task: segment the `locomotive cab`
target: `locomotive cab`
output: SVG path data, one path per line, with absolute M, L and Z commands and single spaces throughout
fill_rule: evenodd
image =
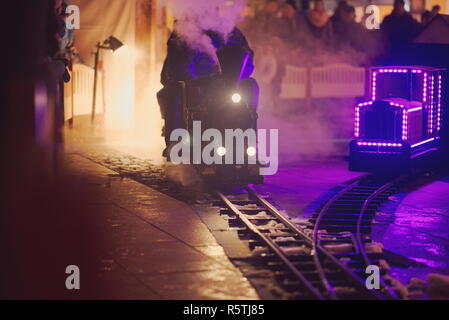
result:
M 350 158 L 349 167 L 351 171 L 390 171 L 394 172 L 408 170 L 413 166 L 425 161 L 430 161 L 439 149 L 439 144 L 442 115 L 442 69 L 426 67 L 402 67 L 375 67 L 370 70 L 370 101 L 358 104 L 355 109 L 355 136 L 350 145 Z

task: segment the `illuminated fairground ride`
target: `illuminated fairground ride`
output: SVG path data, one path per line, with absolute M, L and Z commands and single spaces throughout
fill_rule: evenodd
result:
M 370 71 L 369 101 L 358 104 L 355 110 L 355 138 L 350 144 L 350 161 L 349 166 L 351 171 L 400 171 L 407 170 L 424 159 L 430 159 L 438 152 L 443 109 L 442 100 L 442 69 L 428 67 L 408 66 L 399 66 L 397 67 L 373 67 Z

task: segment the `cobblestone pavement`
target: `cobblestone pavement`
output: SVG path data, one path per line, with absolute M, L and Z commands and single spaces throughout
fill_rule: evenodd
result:
M 188 203 L 192 203 L 192 191 L 175 183 L 166 176 L 163 165 L 156 165 L 151 160 L 140 158 L 107 146 L 100 141 L 87 143 L 85 138 L 75 133 L 70 133 L 66 138 L 71 152 L 76 152 L 81 154 L 90 160 L 118 173 L 123 177 L 129 178 L 155 189 L 160 192 L 170 196 L 178 200 Z

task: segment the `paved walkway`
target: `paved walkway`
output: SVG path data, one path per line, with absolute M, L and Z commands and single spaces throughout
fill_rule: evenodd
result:
M 75 153 L 67 153 L 65 167 L 75 188 L 89 195 L 89 199 L 83 206 L 89 216 L 84 218 L 84 231 L 92 240 L 88 255 L 91 262 L 86 273 L 89 290 L 88 297 L 110 299 L 120 298 L 125 299 L 258 299 L 257 294 L 248 282 L 227 258 L 221 246 L 218 245 L 211 233 L 192 209 L 185 204 L 127 178 L 123 179 L 114 172 Z M 78 201 L 75 193 L 74 202 Z M 84 297 L 81 289 L 80 296 Z M 76 298 L 75 292 L 71 297 Z
M 400 268 L 392 266 L 393 275 L 404 283 L 408 283 L 414 276 L 424 280 L 429 273 L 438 273 L 449 275 L 449 176 L 432 182 L 424 180 L 412 189 L 407 190 L 392 197 L 381 208 L 376 218 L 377 223 L 373 226 L 373 240 L 383 243 L 385 249 L 423 264 L 419 267 Z

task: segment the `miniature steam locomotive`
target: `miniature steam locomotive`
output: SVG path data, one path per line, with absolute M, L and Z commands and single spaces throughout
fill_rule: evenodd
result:
M 435 156 L 439 149 L 440 132 L 442 125 L 442 72 L 445 70 L 428 67 L 403 66 L 395 67 L 375 67 L 370 70 L 370 101 L 364 102 L 357 105 L 355 111 L 355 138 L 350 144 L 350 156 L 349 167 L 351 171 L 399 171 L 408 170 L 412 167 Z
M 211 149 L 210 136 L 198 143 L 197 151 L 203 153 L 209 144 L 208 154 L 213 152 L 213 156 L 221 158 L 218 162 L 206 163 L 195 158 L 195 146 L 191 143 L 192 162 L 205 181 L 211 183 L 223 185 L 233 185 L 256 184 L 262 183 L 263 179 L 260 173 L 260 166 L 257 160 L 257 110 L 259 95 L 259 89 L 256 81 L 252 78 L 241 78 L 243 73 L 250 53 L 235 47 L 229 47 L 217 52 L 221 70 L 221 74 L 181 82 L 182 92 L 183 117 L 184 127 L 189 133 L 189 137 L 205 137 L 206 131 L 220 133 L 222 140 Z M 230 142 L 230 133 L 237 133 Z

